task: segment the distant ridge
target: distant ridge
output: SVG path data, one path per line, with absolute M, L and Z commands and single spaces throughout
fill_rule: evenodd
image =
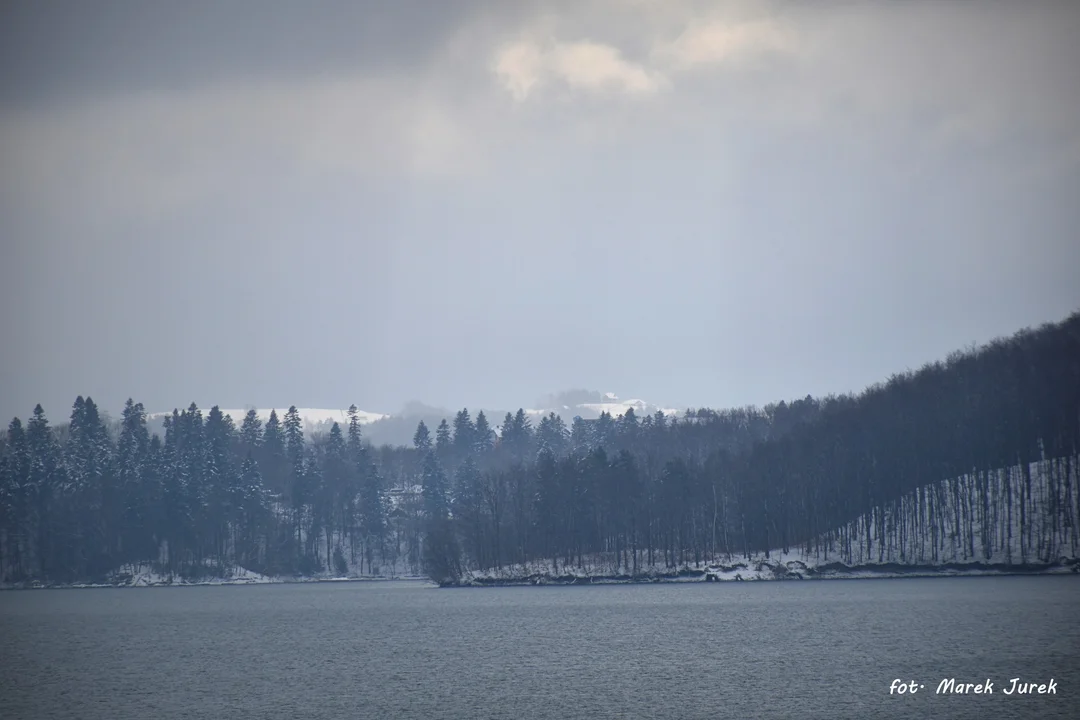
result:
M 335 422 L 342 424 L 347 424 L 349 420 L 348 411 L 339 409 L 305 408 L 296 408 L 306 428 L 312 428 Z M 369 424 L 388 417 L 387 414 L 358 410 L 357 413 L 360 424 Z M 276 412 L 280 421 L 289 408 L 267 408 L 263 409 L 255 408 L 256 413 L 260 420 L 264 423 L 269 419 L 271 412 Z M 250 409 L 221 409 L 222 413 L 231 417 L 235 424 L 239 425 L 247 414 Z M 150 421 L 172 415 L 172 411 L 153 413 L 147 416 Z M 204 415 L 209 412 L 207 408 L 201 408 Z
M 579 415 L 586 419 L 593 419 L 606 412 L 614 417 L 620 417 L 632 408 L 636 416 L 651 415 L 658 411 L 662 412 L 666 415 L 677 415 L 679 411 L 672 408 L 667 408 L 652 404 L 640 399 L 634 399 L 620 400 L 616 393 L 608 392 L 602 395 L 597 402 L 585 402 L 544 409 L 525 409 L 526 414 L 537 416 L 547 415 L 553 412 L 566 418 Z
M 656 405 L 640 399 L 621 399 L 614 393 L 590 393 L 589 402 L 581 402 L 583 397 L 562 404 L 556 396 L 540 401 L 541 407 L 523 409 L 528 416 L 539 418 L 554 413 L 568 423 L 577 415 L 587 420 L 597 419 L 605 412 L 618 419 L 632 409 L 637 416 L 652 415 L 659 411 L 670 417 L 680 415 L 680 411 Z M 456 411 L 450 411 L 427 406 L 413 400 L 397 413 L 382 413 L 358 409 L 358 417 L 361 424 L 366 426 L 365 435 L 373 444 L 410 445 L 418 421 L 423 420 L 434 429 L 441 419 L 452 420 Z M 349 421 L 347 409 L 317 408 L 297 408 L 306 432 L 326 432 L 334 421 L 344 427 Z M 472 413 L 484 409 L 497 434 L 500 423 L 507 409 L 470 407 Z M 150 413 L 147 417 L 153 431 L 160 432 L 163 419 L 172 414 L 172 410 Z M 266 424 L 273 409 L 282 421 L 288 407 L 268 408 L 254 408 L 259 419 Z M 222 408 L 220 412 L 231 417 L 235 425 L 240 425 L 250 408 L 236 409 Z M 204 417 L 209 413 L 209 407 L 199 407 Z

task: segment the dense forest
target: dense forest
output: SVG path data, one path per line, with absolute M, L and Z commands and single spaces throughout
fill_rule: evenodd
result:
M 374 447 L 365 441 L 354 407 L 350 423 L 307 437 L 295 408 L 264 423 L 252 411 L 237 424 L 215 406 L 205 414 L 194 404 L 166 419 L 163 437 L 149 432 L 143 405 L 128 400 L 119 423 L 107 422 L 92 399 L 77 397 L 65 424 L 52 424 L 39 405 L 26 422 L 14 418 L 0 444 L 0 577 L 5 583 L 104 580 L 125 567 L 145 565 L 183 577 L 214 576 L 238 567 L 269 575 L 425 574 L 441 582 L 453 582 L 465 572 L 517 567 L 540 559 L 566 567 L 598 562 L 626 575 L 780 551 L 844 563 L 897 562 L 915 564 L 962 562 L 1038 564 L 1078 555 L 1080 508 L 1080 312 L 1062 322 L 1024 331 L 903 374 L 853 395 L 801 399 L 757 408 L 647 415 L 565 420 L 554 413 L 534 422 L 525 412 L 507 413 L 496 428 L 487 416 L 464 409 L 432 428 L 420 422 L 411 447 Z

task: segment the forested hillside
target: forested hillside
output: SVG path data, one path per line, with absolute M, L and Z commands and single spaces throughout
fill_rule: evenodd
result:
M 790 550 L 844 564 L 969 562 L 1039 564 L 1077 555 L 1080 512 L 1077 465 L 1080 460 L 1080 312 L 1060 324 L 1042 326 L 889 379 L 854 396 L 803 399 L 757 408 L 688 411 L 683 417 L 625 415 L 566 423 L 554 414 L 534 423 L 520 410 L 493 427 L 490 418 L 463 410 L 435 427 L 417 426 L 412 447 L 373 447 L 364 441 L 358 419 L 307 438 L 295 408 L 264 423 L 252 412 L 237 426 L 215 406 L 205 414 L 193 405 L 167 418 L 163 437 L 148 433 L 143 406 L 128 400 L 118 427 L 109 427 L 91 398 L 76 398 L 66 425 L 52 425 L 39 405 L 26 423 L 13 419 L 0 448 L 0 575 L 4 582 L 103 580 L 123 566 L 142 564 L 184 577 L 221 573 L 234 566 L 269 575 L 421 573 L 451 583 L 466 573 L 523 567 L 539 559 L 566 568 L 600 561 L 625 574 Z

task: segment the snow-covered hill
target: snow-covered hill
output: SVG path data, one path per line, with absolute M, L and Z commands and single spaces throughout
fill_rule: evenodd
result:
M 358 414 L 361 423 L 370 427 L 364 433 L 375 444 L 410 444 L 417 422 L 422 419 L 434 428 L 441 419 L 453 420 L 454 411 L 440 411 L 413 402 L 399 413 L 389 414 L 360 410 Z M 586 419 L 597 419 L 604 411 L 618 418 L 632 408 L 638 417 L 653 414 L 659 410 L 670 416 L 680 414 L 677 410 L 652 404 L 640 399 L 621 400 L 616 394 L 608 392 L 602 395 L 598 393 L 593 394 L 593 401 L 568 404 L 552 403 L 545 407 L 526 409 L 526 413 L 537 418 L 554 413 L 562 417 L 568 425 L 576 415 Z M 334 421 L 344 426 L 349 422 L 347 409 L 298 408 L 306 432 L 326 431 Z M 470 407 L 473 416 L 482 408 L 491 422 L 498 424 L 507 410 Z M 173 414 L 169 411 L 148 414 L 153 432 L 160 432 L 164 417 Z M 222 413 L 230 416 L 238 427 L 249 409 L 223 409 Z M 269 418 L 272 408 L 256 408 L 257 417 L 265 424 Z M 274 408 L 280 421 L 284 419 L 287 408 Z M 201 408 L 205 418 L 210 408 Z
M 676 409 L 667 408 L 652 404 L 640 399 L 634 399 L 620 400 L 616 394 L 609 392 L 604 394 L 599 402 L 589 402 L 542 409 L 526 409 L 525 413 L 536 416 L 543 416 L 554 412 L 568 420 L 577 414 L 586 419 L 595 419 L 605 412 L 615 417 L 623 416 L 631 407 L 639 418 L 647 414 L 651 415 L 658 411 L 662 411 L 666 415 L 674 415 L 679 413 Z
M 299 414 L 306 430 L 316 429 L 337 422 L 344 426 L 349 422 L 348 411 L 339 409 L 305 408 L 297 408 Z M 268 408 L 262 409 L 256 408 L 256 414 L 264 424 L 269 418 L 272 411 L 276 412 L 280 422 L 289 408 Z M 360 410 L 357 415 L 361 424 L 369 424 L 389 416 L 385 414 Z M 223 409 L 222 413 L 231 417 L 234 423 L 238 425 L 242 422 L 249 409 Z M 153 413 L 148 416 L 148 420 L 156 420 L 172 414 L 168 412 Z M 202 409 L 204 416 L 208 413 L 208 409 Z

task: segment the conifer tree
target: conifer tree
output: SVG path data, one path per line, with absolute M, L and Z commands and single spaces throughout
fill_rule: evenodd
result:
M 20 419 L 16 417 L 9 423 L 4 451 L 5 463 L 5 482 L 9 516 L 12 525 L 5 524 L 2 528 L 6 542 L 7 559 L 5 579 L 18 581 L 32 575 L 38 569 L 33 566 L 33 502 L 31 482 L 31 469 L 33 458 L 25 430 Z
M 348 428 L 348 446 L 354 457 L 361 447 L 362 435 L 361 423 L 359 417 L 359 412 L 356 405 L 352 404 L 349 408 L 347 414 L 349 419 Z
M 310 500 L 310 486 L 313 475 L 312 469 L 305 464 L 304 432 L 297 408 L 293 405 L 287 410 L 283 423 L 283 432 L 285 444 L 285 452 L 289 466 L 288 481 L 289 479 L 291 508 L 295 539 L 295 551 L 298 562 L 303 552 L 303 528 L 307 507 Z
M 422 478 L 424 505 L 424 532 L 422 557 L 424 569 L 430 578 L 441 584 L 456 581 L 461 575 L 460 549 L 454 527 L 450 520 L 445 475 L 433 452 L 429 452 L 425 457 Z
M 251 451 L 248 451 L 240 469 L 240 482 L 236 485 L 231 501 L 235 514 L 236 555 L 238 563 L 243 567 L 251 569 L 260 569 L 265 567 L 268 548 L 267 543 L 268 537 L 264 526 L 270 522 L 266 494 L 258 464 Z
M 156 499 L 154 490 L 147 482 L 150 447 L 150 439 L 143 405 L 128 398 L 123 409 L 120 435 L 117 442 L 116 465 L 117 480 L 121 497 L 120 526 L 120 544 L 123 549 L 122 559 L 131 562 L 154 557 L 152 505 Z
M 419 420 L 413 439 L 413 445 L 422 457 L 432 448 L 432 444 L 429 430 L 423 420 Z
M 367 572 L 374 573 L 374 561 L 375 551 L 385 556 L 385 545 L 387 518 L 387 504 L 383 478 L 377 467 L 373 464 L 366 453 L 362 456 L 362 467 L 358 508 L 359 514 L 359 527 L 363 538 L 364 556 L 367 562 Z
M 573 452 L 577 454 L 585 454 L 593 447 L 594 443 L 593 433 L 589 424 L 581 416 L 575 416 L 572 422 L 571 429 L 571 447 Z
M 450 427 L 445 418 L 441 420 L 436 432 L 436 452 L 439 457 L 445 457 L 451 446 L 452 440 Z
M 451 506 L 453 516 L 474 562 L 480 565 L 485 565 L 486 548 L 484 544 L 482 495 L 480 485 L 481 476 L 475 460 L 469 455 L 458 467 L 454 475 L 454 483 L 451 494 Z
M 421 478 L 421 485 L 425 508 L 425 512 L 430 516 L 445 514 L 448 510 L 449 506 L 447 494 L 447 483 L 445 473 L 442 467 L 434 453 L 430 452 L 424 456 Z
M 236 494 L 240 479 L 238 470 L 233 463 L 232 448 L 236 432 L 230 416 L 223 414 L 216 404 L 208 414 L 205 426 L 206 448 L 206 462 L 205 469 L 207 486 L 204 535 L 209 539 L 216 564 L 220 567 L 227 564 L 228 543 L 230 539 L 229 523 L 237 518 L 236 508 L 232 507 L 231 500 Z
M 264 427 L 261 445 L 253 454 L 259 466 L 264 485 L 270 493 L 286 504 L 290 504 L 290 485 L 291 467 L 287 458 L 284 432 L 276 410 L 272 410 Z
M 494 434 L 482 409 L 477 415 L 473 432 L 474 434 L 474 447 L 476 452 L 481 455 L 485 454 L 491 449 L 493 442 Z
M 27 484 L 29 519 L 36 555 L 36 571 L 38 576 L 47 579 L 63 573 L 65 568 L 57 566 L 58 544 L 63 542 L 63 534 L 54 513 L 53 501 L 60 499 L 66 483 L 60 449 L 42 407 L 39 403 L 34 409 L 33 415 L 27 424 L 26 439 L 30 462 Z
M 453 437 L 453 446 L 456 454 L 459 459 L 465 458 L 475 449 L 476 441 L 476 428 L 471 418 L 467 408 L 464 408 L 456 414 L 453 425 L 454 434 Z
M 240 439 L 245 452 L 252 453 L 256 451 L 262 443 L 263 425 L 255 409 L 249 409 L 245 415 L 240 428 Z
M 323 454 L 322 484 L 317 494 L 317 506 L 316 510 L 325 533 L 325 561 L 327 567 L 332 567 L 332 553 L 335 542 L 333 535 L 339 533 L 336 542 L 340 543 L 340 536 L 352 523 L 352 519 L 345 516 L 352 504 L 348 500 L 348 496 L 355 491 L 352 480 L 355 470 L 349 459 L 349 454 L 346 442 L 338 423 L 334 422 L 331 427 Z

